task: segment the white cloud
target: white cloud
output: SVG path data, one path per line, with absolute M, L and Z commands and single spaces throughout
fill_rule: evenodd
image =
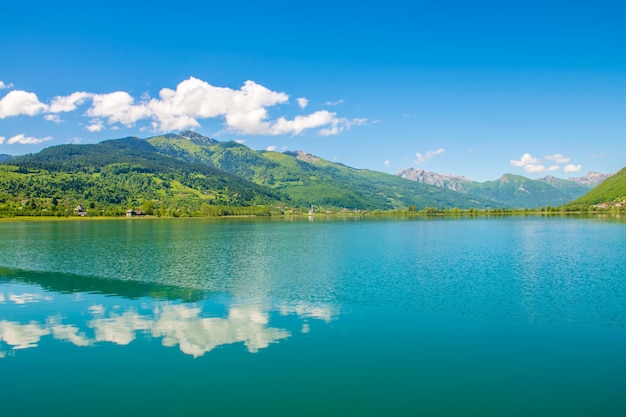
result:
M 540 163 L 540 160 L 536 158 L 531 156 L 529 153 L 525 153 L 520 159 L 521 160 L 512 160 L 510 161 L 511 165 L 513 165 L 519 167 L 523 167 L 527 165 L 535 165 Z
M 558 154 L 548 155 L 543 158 L 543 161 L 552 161 L 557 164 L 546 166 L 542 164 L 540 159 L 533 157 L 528 153 L 526 153 L 518 160 L 511 160 L 510 163 L 515 166 L 519 167 L 523 167 L 526 172 L 531 173 L 538 173 L 558 171 L 560 168 L 560 164 L 569 162 L 572 158 Z M 563 169 L 564 172 L 578 172 L 583 167 L 580 165 L 568 164 Z
M 102 131 L 105 127 L 102 121 L 98 119 L 92 119 L 90 124 L 86 127 L 87 130 L 91 132 L 98 132 Z
M 274 135 L 289 134 L 298 135 L 304 130 L 328 125 L 331 124 L 333 129 L 339 129 L 340 123 L 341 123 L 337 118 L 335 113 L 332 113 L 325 110 L 321 110 L 306 116 L 297 116 L 292 120 L 288 120 L 283 117 L 279 118 L 271 127 L 270 132 Z M 326 135 L 324 131 L 319 132 L 323 135 Z M 337 134 L 335 133 L 327 133 L 330 134 Z
M 543 165 L 539 164 L 528 164 L 524 166 L 524 170 L 527 172 L 531 173 L 535 173 L 550 172 L 555 171 L 559 169 L 559 165 L 554 165 L 547 167 Z
M 137 100 L 127 92 L 123 91 L 101 94 L 79 91 L 66 96 L 56 96 L 47 104 L 40 102 L 36 94 L 19 90 L 10 92 L 0 100 L 0 118 L 22 115 L 32 116 L 46 112 L 45 119 L 57 123 L 63 121 L 55 114 L 74 111 L 82 104 L 91 101 L 90 105 L 84 115 L 92 119 L 87 129 L 93 132 L 102 131 L 107 124 L 113 129 L 133 126 L 140 121 L 151 121 L 152 128 L 156 131 L 166 131 L 199 127 L 201 119 L 222 118 L 227 131 L 243 134 L 264 135 L 297 135 L 311 129 L 320 129 L 319 134 L 325 136 L 338 134 L 353 126 L 365 124 L 367 119 L 348 119 L 338 117 L 335 113 L 323 110 L 289 119 L 283 116 L 276 119 L 270 118 L 268 111 L 269 107 L 289 103 L 289 97 L 286 93 L 273 91 L 253 81 L 247 81 L 238 89 L 214 86 L 203 80 L 191 77 L 177 84 L 176 89 L 164 88 L 160 90 L 158 98 L 149 98 L 145 93 Z M 308 99 L 301 97 L 296 99 L 298 106 L 303 109 L 308 106 Z M 343 100 L 328 102 L 329 106 L 341 104 Z
M 56 124 L 59 124 L 63 122 L 63 121 L 58 114 L 46 114 L 44 117 L 45 120 L 50 121 Z
M 0 145 L 4 143 L 5 139 L 5 137 L 0 136 Z
M 13 116 L 24 115 L 32 116 L 44 112 L 49 108 L 45 103 L 40 102 L 36 94 L 20 90 L 15 90 L 10 92 L 0 100 L 0 119 L 1 119 Z
M 160 99 L 152 99 L 149 104 L 156 127 L 162 130 L 180 129 L 199 126 L 197 118 L 207 118 L 224 117 L 228 128 L 244 134 L 266 134 L 270 133 L 266 107 L 288 102 L 288 94 L 272 91 L 252 81 L 246 81 L 239 90 L 214 86 L 202 80 L 192 77 L 180 83 L 175 90 L 164 88 L 159 93 Z
M 86 92 L 75 92 L 67 96 L 58 96 L 53 98 L 50 105 L 48 110 L 52 113 L 67 112 L 76 110 L 78 106 L 83 104 L 87 99 L 92 98 L 94 94 Z
M 320 135 L 325 136 L 336 135 L 342 133 L 344 130 L 349 129 L 353 126 L 358 126 L 366 124 L 369 122 L 368 119 L 360 118 L 351 119 L 351 120 L 344 118 L 338 118 L 340 119 L 335 119 L 331 122 L 331 126 L 320 130 Z
M 233 141 L 237 142 L 235 143 L 243 144 L 247 141 L 243 139 L 237 139 Z
M 416 153 L 416 158 L 415 164 L 418 164 L 426 162 L 436 156 L 445 152 L 445 148 L 440 148 L 434 151 L 429 151 L 424 154 L 420 153 Z
M 297 98 L 297 102 L 301 109 L 303 109 L 307 107 L 308 103 L 308 99 L 307 99 L 303 97 L 301 98 Z
M 92 106 L 87 110 L 86 115 L 91 117 L 107 119 L 109 124 L 120 123 L 127 127 L 131 127 L 139 120 L 146 118 L 150 116 L 150 111 L 145 103 L 135 104 L 134 98 L 126 92 L 120 91 L 106 94 L 95 94 L 92 98 Z
M 553 161 L 557 163 L 565 163 L 570 162 L 571 158 L 563 156 L 564 155 L 558 154 L 553 154 L 555 155 L 550 155 L 545 157 L 544 159 Z
M 23 134 L 19 134 L 8 139 L 7 142 L 8 145 L 17 144 L 15 143 L 24 145 L 29 144 L 40 144 L 40 143 L 48 141 L 52 139 L 52 137 L 37 138 L 33 137 L 27 137 Z
M 5 302 L 5 297 L 3 293 L 0 293 L 0 304 L 4 304 Z M 0 139 L 0 145 L 2 142 Z M 0 137 L 1 140 L 2 138 Z
M 390 162 L 391 164 L 390 160 L 385 160 L 384 164 L 386 165 L 384 166 L 388 166 L 386 167 L 390 166 Z
M 328 101 L 324 103 L 324 105 L 329 106 L 336 106 L 345 103 L 345 99 L 339 99 L 339 100 L 332 102 L 334 101 Z
M 6 89 L 11 88 L 13 87 L 13 83 L 9 83 L 7 84 L 0 80 L 0 89 Z
M 582 170 L 582 165 L 568 164 L 563 169 L 564 172 L 569 173 L 574 172 L 578 172 Z
M 277 146 L 276 146 L 270 145 L 272 146 L 269 146 L 265 149 L 268 151 L 275 151 L 277 148 Z

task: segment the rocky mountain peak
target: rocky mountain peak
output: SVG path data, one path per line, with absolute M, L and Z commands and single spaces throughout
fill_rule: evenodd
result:
M 189 130 L 183 130 L 178 134 L 181 138 L 189 140 L 194 143 L 200 145 L 210 146 L 216 144 L 217 142 L 216 140 L 202 135 L 196 132 Z
M 472 182 L 472 180 L 464 176 L 459 176 L 448 174 L 439 174 L 429 171 L 411 167 L 397 171 L 395 175 L 415 181 L 426 184 L 458 191 L 462 190 L 464 183 Z
M 602 182 L 614 174 L 604 174 L 590 171 L 586 175 L 579 177 L 570 177 L 569 180 L 575 182 L 579 184 L 590 186 L 594 186 Z

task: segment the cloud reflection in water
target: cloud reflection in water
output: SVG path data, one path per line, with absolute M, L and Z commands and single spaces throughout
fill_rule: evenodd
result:
M 84 323 L 65 324 L 60 315 L 46 316 L 40 321 L 33 320 L 27 323 L 5 320 L 0 320 L 0 341 L 5 343 L 13 350 L 32 348 L 39 346 L 41 339 L 47 336 L 70 343 L 76 346 L 84 347 L 106 342 L 127 346 L 141 334 L 149 335 L 154 338 L 161 338 L 162 345 L 168 347 L 178 346 L 181 352 L 198 358 L 219 346 L 242 343 L 251 354 L 291 336 L 291 332 L 286 329 L 269 326 L 271 313 L 277 311 L 281 316 L 294 315 L 304 322 L 301 327 L 301 332 L 307 334 L 310 330 L 309 319 L 321 320 L 327 323 L 331 321 L 336 313 L 332 307 L 321 305 L 309 305 L 305 303 L 271 305 L 269 302 L 257 301 L 242 303 L 233 303 L 227 307 L 226 313 L 219 317 L 208 317 L 198 303 L 186 304 L 167 301 L 155 301 L 146 305 L 145 300 L 141 305 L 122 308 L 114 304 L 110 309 L 100 304 L 88 305 L 86 315 L 83 310 L 80 315 L 88 317 Z M 6 357 L 6 352 L 2 353 L 0 348 L 0 358 Z M 143 307 L 141 311 L 136 307 Z

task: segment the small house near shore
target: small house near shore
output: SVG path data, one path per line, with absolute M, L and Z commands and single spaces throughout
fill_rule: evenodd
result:
M 73 211 L 75 215 L 83 217 L 83 216 L 87 216 L 87 214 L 86 210 L 82 205 L 78 205 Z
M 126 211 L 126 217 L 131 217 L 144 216 L 145 214 L 143 211 L 135 209 L 130 209 Z

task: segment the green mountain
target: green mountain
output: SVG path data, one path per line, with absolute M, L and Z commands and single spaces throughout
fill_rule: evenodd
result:
M 565 180 L 550 176 L 538 180 L 534 180 L 521 176 L 510 174 L 506 174 L 496 181 L 478 182 L 473 181 L 468 178 L 446 174 L 439 174 L 415 168 L 407 168 L 397 172 L 396 175 L 416 181 L 458 191 L 468 196 L 483 200 L 487 200 L 499 207 L 522 208 L 535 208 L 547 206 L 559 206 L 579 197 L 588 192 L 596 184 L 586 181 Z
M 413 206 L 419 209 L 431 207 L 487 208 L 494 204 L 479 198 L 463 195 L 453 191 L 417 183 L 385 173 L 348 167 L 342 164 L 333 163 L 301 151 L 283 153 L 266 151 L 256 151 L 244 145 L 234 142 L 218 142 L 192 132 L 184 131 L 177 135 L 166 135 L 151 138 L 147 141 L 161 152 L 188 162 L 206 164 L 266 187 L 288 196 L 295 205 L 302 206 L 314 205 L 328 207 L 356 209 L 392 209 Z
M 7 161 L 13 158 L 13 156 L 11 155 L 4 154 L 0 154 L 0 163 Z
M 626 198 L 626 167 L 625 167 L 612 176 L 605 180 L 586 194 L 579 198 L 567 204 L 566 207 L 587 206 L 597 205 L 606 203 L 609 206 L 616 203 L 622 203 Z
M 179 135 L 171 134 L 142 139 L 131 137 L 104 141 L 98 144 L 82 145 L 60 145 L 47 148 L 38 153 L 20 156 L 0 165 L 0 213 L 43 214 L 66 214 L 78 205 L 85 206 L 90 213 L 121 214 L 128 208 L 142 208 L 149 213 L 165 215 L 212 214 L 219 212 L 217 207 L 229 206 L 231 213 L 267 213 L 274 207 L 290 208 L 299 207 L 343 208 L 365 210 L 407 208 L 490 208 L 496 205 L 481 197 L 466 195 L 450 190 L 416 182 L 388 174 L 333 163 L 301 151 L 283 153 L 253 150 L 237 142 L 220 142 L 189 131 L 183 131 Z M 231 207 L 248 207 L 248 210 L 233 211 Z
M 572 181 L 549 177 L 539 180 L 533 180 L 519 175 L 505 174 L 498 180 L 479 183 L 475 182 L 466 184 L 467 194 L 486 199 L 514 208 L 534 208 L 548 206 L 560 206 L 580 196 L 589 191 L 590 187 L 576 183 Z
M 204 164 L 189 163 L 161 153 L 147 141 L 135 138 L 124 138 L 91 145 L 61 145 L 47 148 L 38 153 L 17 157 L 9 161 L 10 165 L 0 165 L 0 212 L 44 213 L 66 212 L 81 203 L 94 213 L 119 214 L 129 207 L 142 207 L 149 213 L 173 215 L 200 212 L 212 213 L 213 207 L 222 206 L 238 206 L 243 207 L 270 206 L 282 201 L 288 201 L 287 197 L 276 192 Z

